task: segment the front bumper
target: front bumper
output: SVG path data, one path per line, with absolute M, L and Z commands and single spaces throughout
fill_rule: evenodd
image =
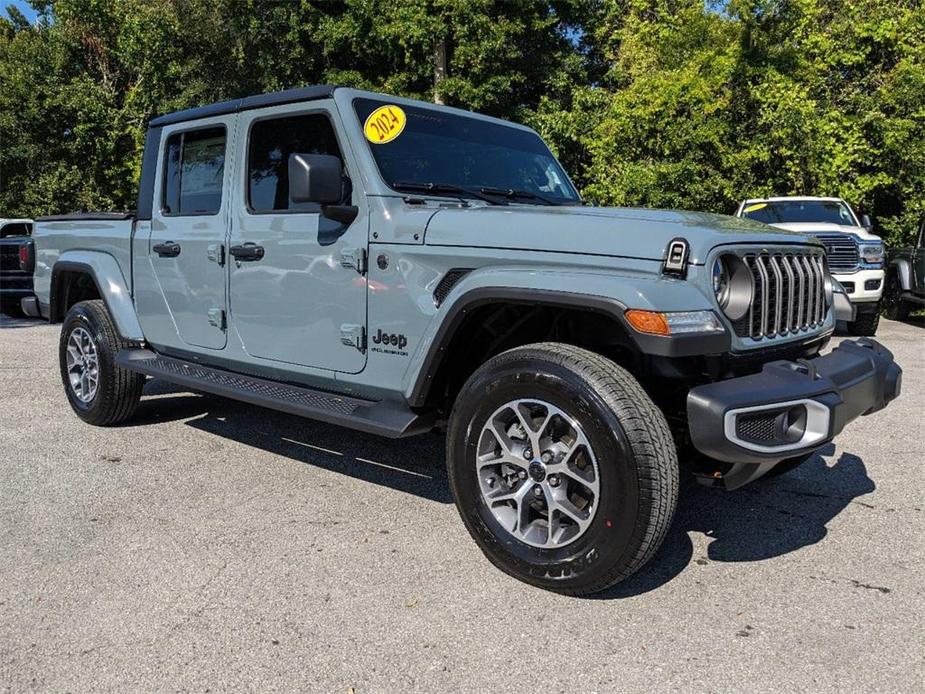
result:
M 831 440 L 853 419 L 882 409 L 900 394 L 902 370 L 887 349 L 874 340 L 863 338 L 853 341 L 844 341 L 829 354 L 808 360 L 770 362 L 760 373 L 695 387 L 688 393 L 687 410 L 691 439 L 697 450 L 713 459 L 734 464 L 734 473 L 724 484 L 730 489 L 759 477 L 780 461 L 810 453 Z
M 880 300 L 884 288 L 885 270 L 881 269 L 861 269 L 849 274 L 833 273 L 833 277 L 841 283 L 848 290 L 848 297 L 852 303 L 876 302 Z

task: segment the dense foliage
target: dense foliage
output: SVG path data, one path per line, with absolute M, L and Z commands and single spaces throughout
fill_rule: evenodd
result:
M 443 102 L 530 123 L 548 139 L 587 197 L 603 204 L 683 207 L 730 213 L 743 197 L 768 194 L 828 194 L 844 196 L 875 216 L 891 242 L 908 241 L 916 218 L 925 211 L 925 11 L 920 0 L 588 0 L 347 0 L 343 1 L 207 0 L 34 0 L 40 20 L 32 26 L 12 7 L 0 22 L 0 213 L 30 216 L 78 209 L 132 207 L 145 125 L 154 114 L 228 98 L 312 83 L 338 83 Z

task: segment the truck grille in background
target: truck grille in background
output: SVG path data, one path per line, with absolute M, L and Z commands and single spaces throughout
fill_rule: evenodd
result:
M 782 336 L 821 327 L 825 320 L 828 308 L 824 282 L 826 274 L 823 255 L 818 252 L 804 251 L 746 254 L 742 259 L 751 271 L 754 290 L 752 302 L 748 312 L 743 318 L 732 325 L 738 336 L 758 339 Z
M 852 237 L 846 234 L 837 233 L 833 234 L 811 234 L 826 246 L 826 254 L 830 271 L 843 271 L 856 269 L 859 264 L 859 254 L 858 245 Z

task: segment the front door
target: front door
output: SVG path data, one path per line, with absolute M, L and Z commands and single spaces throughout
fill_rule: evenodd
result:
M 338 117 L 332 101 L 326 100 L 265 112 L 241 113 L 238 132 L 247 134 L 240 145 L 238 159 L 244 163 L 237 188 L 244 196 L 236 201 L 229 244 L 231 325 L 248 355 L 282 363 L 353 373 L 363 370 L 366 360 L 363 342 L 366 320 L 366 279 L 362 259 L 367 243 L 368 218 L 364 201 L 352 196 L 348 178 L 352 161 L 337 137 Z M 340 157 L 345 169 L 344 202 L 359 205 L 360 213 L 354 221 L 346 225 L 323 216 L 318 204 L 290 202 L 288 186 L 288 163 L 291 154 L 326 154 Z
M 231 124 L 213 119 L 192 126 L 188 123 L 163 133 L 160 174 L 151 222 L 148 250 L 148 257 L 159 295 L 158 302 L 165 308 L 171 322 L 163 321 L 163 335 L 151 335 L 151 340 L 168 346 L 221 349 L 226 345 L 226 284 L 223 251 L 228 229 L 228 209 L 226 177 L 231 180 L 225 164 Z M 169 325 L 177 335 L 171 335 Z

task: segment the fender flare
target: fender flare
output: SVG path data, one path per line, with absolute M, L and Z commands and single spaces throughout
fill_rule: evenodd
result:
M 59 306 L 60 276 L 62 272 L 78 272 L 90 276 L 106 306 L 118 332 L 124 338 L 132 341 L 143 342 L 145 338 L 141 328 L 127 284 L 118 263 L 114 257 L 106 253 L 91 251 L 73 251 L 62 254 L 53 266 L 49 300 L 49 317 L 52 322 L 61 321 L 63 317 L 57 307 Z
M 539 289 L 534 287 L 480 286 L 469 290 L 456 298 L 442 317 L 433 337 L 428 343 L 419 367 L 405 390 L 406 399 L 411 406 L 423 406 L 444 354 L 470 310 L 491 303 L 513 303 L 550 306 L 594 311 L 617 321 L 624 329 L 629 339 L 641 354 L 669 357 L 680 357 L 727 352 L 730 348 L 730 335 L 726 332 L 709 335 L 698 334 L 667 337 L 639 333 L 630 326 L 624 315 L 628 307 L 620 301 L 611 297 L 558 290 Z
M 899 258 L 891 261 L 887 269 L 888 273 L 892 270 L 895 271 L 899 280 L 902 291 L 911 291 L 912 284 L 911 281 L 911 267 L 909 261 L 903 258 Z

